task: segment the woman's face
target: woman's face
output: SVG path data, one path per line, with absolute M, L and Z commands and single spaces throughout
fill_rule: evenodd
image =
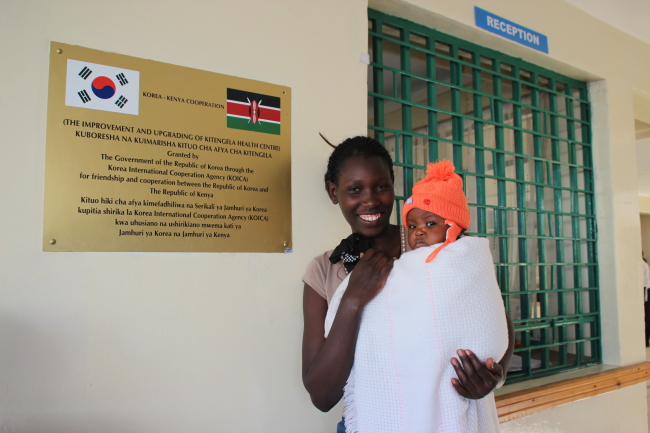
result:
M 352 156 L 344 161 L 340 169 L 336 185 L 330 182 L 327 186 L 329 195 L 333 203 L 339 205 L 344 217 L 351 227 L 353 231 L 369 237 L 375 237 L 382 233 L 390 224 L 389 220 L 392 212 L 394 201 L 394 189 L 387 163 L 379 157 Z

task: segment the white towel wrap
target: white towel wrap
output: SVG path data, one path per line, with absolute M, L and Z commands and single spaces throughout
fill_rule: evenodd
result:
M 466 236 L 447 246 L 431 263 L 424 262 L 435 246 L 421 248 L 404 254 L 396 262 L 384 288 L 364 309 L 356 347 L 354 365 L 344 391 L 347 433 L 376 433 L 490 433 L 499 431 L 498 421 L 493 393 L 480 400 L 465 399 L 457 393 L 451 384 L 451 378 L 456 376 L 450 361 L 458 349 L 470 349 L 484 362 L 488 357 L 499 361 L 506 350 L 508 342 L 507 322 L 487 239 Z M 330 304 L 325 323 L 326 338 L 349 280 L 349 275 L 338 288 Z

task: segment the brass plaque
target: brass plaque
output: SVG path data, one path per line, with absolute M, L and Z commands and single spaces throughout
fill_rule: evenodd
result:
M 283 252 L 291 250 L 291 92 L 287 87 L 75 46 L 52 42 L 50 50 L 43 245 L 44 251 L 149 251 L 172 252 Z

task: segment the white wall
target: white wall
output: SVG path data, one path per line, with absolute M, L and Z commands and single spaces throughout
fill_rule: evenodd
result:
M 330 432 L 340 416 L 340 409 L 324 416 L 313 407 L 300 381 L 300 350 L 302 327 L 302 273 L 310 259 L 348 234 L 345 222 L 326 197 L 322 179 L 330 149 L 317 135 L 320 130 L 332 140 L 366 132 L 366 65 L 359 62 L 359 53 L 366 51 L 366 7 L 363 2 L 302 0 L 181 2 L 177 1 L 4 1 L 0 2 L 0 78 L 2 141 L 0 148 L 0 243 L 0 429 L 21 432 Z M 67 43 L 289 86 L 293 89 L 293 194 L 294 254 L 42 253 L 41 248 L 49 41 Z
M 359 53 L 366 52 L 366 1 L 271 0 L 209 1 L 98 1 L 0 0 L 0 118 L 2 123 L 0 153 L 0 260 L 0 428 L 20 432 L 177 432 L 324 432 L 333 430 L 339 411 L 322 416 L 310 403 L 300 381 L 301 275 L 309 259 L 347 235 L 345 223 L 323 192 L 322 175 L 329 150 L 316 135 L 320 130 L 334 141 L 366 131 L 366 65 L 359 62 Z M 288 86 L 292 88 L 294 254 L 46 253 L 41 252 L 46 105 L 49 42 L 53 40 Z M 563 1 L 523 2 L 516 0 L 412 0 L 408 2 L 375 0 L 373 6 L 580 79 L 595 80 L 594 128 L 596 153 L 604 348 L 605 362 L 624 365 L 644 360 L 638 269 L 639 225 L 635 164 L 633 90 L 650 93 L 650 46 L 608 26 Z M 544 55 L 504 40 L 474 27 L 474 4 L 549 36 L 551 55 Z M 516 426 L 536 424 L 540 418 L 550 423 L 569 423 L 573 406 L 584 405 L 593 410 L 591 431 L 626 432 L 635 430 L 598 430 L 598 420 L 610 414 L 603 407 L 639 406 L 639 386 L 518 420 Z M 640 426 L 645 410 L 627 414 L 629 426 Z
M 638 197 L 639 201 L 639 210 L 641 214 L 650 214 L 650 196 L 641 196 L 641 195 Z
M 650 215 L 640 215 L 641 223 L 642 250 L 645 256 L 646 260 L 650 260 Z
M 650 204 L 650 138 L 644 138 L 636 141 L 636 156 L 638 179 L 639 206 L 642 213 L 650 213 L 650 208 L 645 204 Z

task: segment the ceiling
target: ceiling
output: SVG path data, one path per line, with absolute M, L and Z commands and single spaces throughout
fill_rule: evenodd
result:
M 565 0 L 569 3 L 579 8 L 600 20 L 605 22 L 622 31 L 638 38 L 650 44 L 650 26 L 648 26 L 648 20 L 650 17 L 650 1 L 646 0 Z

